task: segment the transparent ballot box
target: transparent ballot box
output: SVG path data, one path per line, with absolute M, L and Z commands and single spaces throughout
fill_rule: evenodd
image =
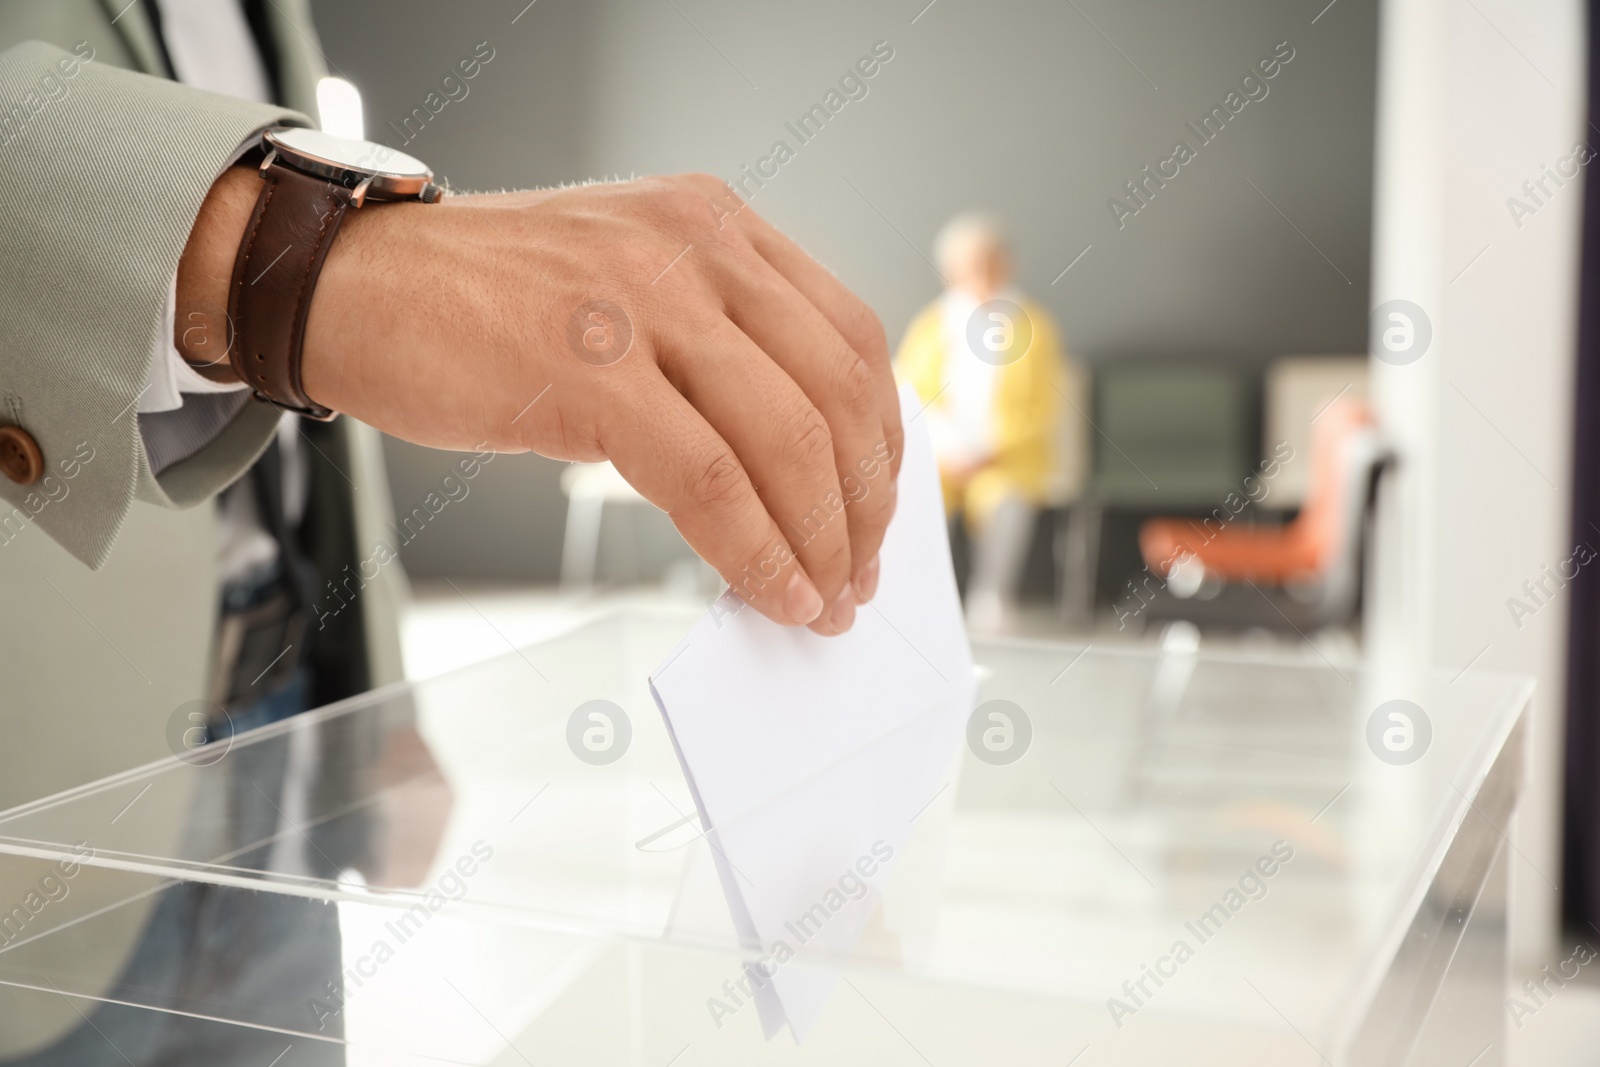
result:
M 858 783 L 899 739 L 893 732 L 725 826 L 703 827 L 647 680 L 695 620 L 688 615 L 624 613 L 477 665 L 182 750 L 182 754 L 0 815 L 0 1058 L 60 1050 L 62 1063 L 160 1062 L 163 1048 L 215 1049 L 192 1062 L 275 1064 L 887 1064 L 1488 1065 L 1502 1062 L 1508 821 L 1519 788 L 1528 681 L 1484 675 L 1422 679 L 1399 703 L 1361 668 L 1306 656 L 1232 656 L 1021 641 L 978 642 L 979 704 L 943 785 L 887 844 L 842 869 L 825 849 L 784 946 L 741 943 L 719 870 L 737 869 L 737 847 L 797 823 L 838 774 Z M 804 1038 L 763 1023 L 762 980 L 792 967 L 818 1004 Z

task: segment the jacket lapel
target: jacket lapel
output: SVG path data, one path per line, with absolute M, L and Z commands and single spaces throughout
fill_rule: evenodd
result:
M 156 0 L 100 0 L 101 5 L 130 52 L 140 72 L 159 77 L 167 77 L 167 72 L 146 6 Z
M 267 32 L 271 34 L 277 57 L 278 78 L 283 105 L 317 120 L 316 83 L 326 72 L 326 61 L 315 36 L 308 0 L 270 0 L 263 10 Z
M 316 81 L 326 73 L 326 64 L 315 38 L 307 0 L 272 0 L 264 5 L 264 20 L 277 56 L 277 81 L 281 88 L 283 105 L 316 118 Z M 168 76 L 148 6 L 156 0 L 99 0 L 101 6 L 128 48 L 140 72 L 159 77 Z

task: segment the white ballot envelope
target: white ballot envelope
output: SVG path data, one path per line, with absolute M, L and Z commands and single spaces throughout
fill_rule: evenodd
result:
M 930 439 L 914 393 L 905 388 L 900 397 L 906 430 L 897 508 L 880 551 L 880 588 L 847 634 L 833 638 L 771 622 L 728 591 L 652 675 L 651 686 L 682 764 L 744 952 L 744 981 L 733 983 L 712 1008 L 732 1012 L 753 1000 L 769 1039 L 787 1022 L 798 1041 L 815 1026 L 838 978 L 837 966 L 853 956 L 876 912 L 914 823 L 948 783 L 975 694 L 974 671 L 953 574 L 940 486 Z M 864 480 L 870 493 L 887 480 L 887 467 L 876 481 Z M 842 510 L 829 521 L 847 521 Z

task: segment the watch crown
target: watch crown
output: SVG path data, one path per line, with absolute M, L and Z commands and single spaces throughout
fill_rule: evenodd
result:
M 418 197 L 423 203 L 436 203 L 443 199 L 445 195 L 445 189 L 442 187 L 432 182 L 428 182 L 423 188 Z

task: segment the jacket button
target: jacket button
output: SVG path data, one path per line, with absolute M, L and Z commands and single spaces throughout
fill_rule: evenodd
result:
M 0 472 L 16 484 L 27 485 L 35 482 L 43 475 L 44 461 L 40 448 L 32 435 L 20 427 L 15 425 L 0 427 Z

